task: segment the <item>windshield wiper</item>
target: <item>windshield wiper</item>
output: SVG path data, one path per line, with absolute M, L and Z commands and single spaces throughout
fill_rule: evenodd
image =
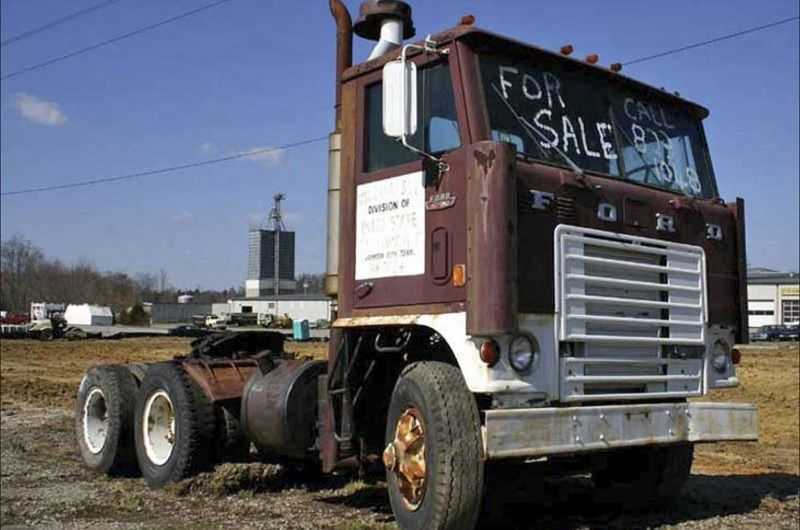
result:
M 617 132 L 622 135 L 625 141 L 627 141 L 642 162 L 643 165 L 630 173 L 631 174 L 635 173 L 643 169 L 645 173 L 644 183 L 646 184 L 650 176 L 657 177 L 651 168 L 653 167 L 636 148 L 634 143 L 624 130 L 617 124 L 616 116 L 612 107 L 610 110 L 611 114 L 611 121 L 612 125 Z M 627 170 L 624 178 L 628 179 L 628 174 Z
M 503 96 L 501 92 L 495 84 L 491 83 L 492 88 L 501 101 L 502 101 L 537 147 L 544 158 L 549 158 L 544 150 L 546 148 L 538 142 L 542 141 L 550 144 L 545 135 L 519 114 L 507 99 Z M 551 145 L 547 149 L 551 148 L 556 151 L 567 164 L 577 175 L 582 176 L 584 172 L 569 156 L 555 145 Z M 536 133 L 539 137 L 537 140 L 532 133 Z

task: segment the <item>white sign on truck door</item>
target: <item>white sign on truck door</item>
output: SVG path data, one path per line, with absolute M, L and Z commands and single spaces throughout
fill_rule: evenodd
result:
M 355 279 L 360 280 L 425 274 L 425 190 L 422 171 L 357 186 L 356 228 L 356 262 Z

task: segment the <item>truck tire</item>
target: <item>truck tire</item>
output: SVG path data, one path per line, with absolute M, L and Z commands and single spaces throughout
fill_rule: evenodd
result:
M 642 510 L 652 507 L 670 503 L 677 498 L 689 476 L 693 460 L 693 444 L 684 443 L 659 447 L 651 447 L 621 450 L 609 454 L 603 467 L 593 472 L 593 481 L 599 489 L 597 497 L 599 501 L 622 506 L 634 510 Z
M 391 506 L 400 527 L 407 530 L 470 530 L 476 526 L 481 507 L 483 487 L 483 462 L 481 458 L 480 419 L 474 396 L 469 391 L 458 368 L 444 363 L 427 361 L 411 364 L 403 371 L 394 388 L 388 412 L 385 438 L 386 446 L 383 457 L 387 472 L 387 484 Z
M 217 406 L 217 425 L 218 433 L 217 462 L 240 463 L 248 462 L 250 459 L 250 442 L 245 434 L 238 417 L 223 406 Z
M 178 364 L 167 362 L 150 365 L 137 394 L 135 416 L 135 440 L 136 454 L 142 474 L 148 486 L 158 488 L 170 482 L 176 482 L 213 466 L 216 460 L 215 445 L 216 416 L 213 406 L 200 388 Z
M 133 422 L 135 401 L 137 386 L 133 376 L 123 367 L 118 365 L 94 366 L 85 374 L 79 386 L 75 409 L 75 428 L 79 450 L 84 463 L 92 470 L 113 475 L 134 475 L 138 470 L 134 447 Z
M 137 388 L 141 383 L 149 365 L 142 363 L 129 363 L 124 365 L 123 365 L 132 375 L 136 379 Z

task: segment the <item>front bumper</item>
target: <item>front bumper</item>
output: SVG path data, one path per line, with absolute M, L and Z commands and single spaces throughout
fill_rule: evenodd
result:
M 755 405 L 739 403 L 672 403 L 497 410 L 485 411 L 484 453 L 488 459 L 519 457 L 537 457 L 605 450 L 617 448 L 686 442 L 739 441 L 754 441 L 758 439 L 757 411 Z

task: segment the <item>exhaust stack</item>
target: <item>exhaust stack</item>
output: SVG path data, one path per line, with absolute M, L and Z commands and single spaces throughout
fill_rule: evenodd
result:
M 352 65 L 352 18 L 346 6 L 339 0 L 329 0 L 330 10 L 336 22 L 337 32 L 336 62 L 335 113 L 335 127 L 329 138 L 328 169 L 327 240 L 325 290 L 328 295 L 335 298 L 338 294 L 339 230 L 342 123 L 341 96 L 341 83 L 343 72 Z
M 335 107 L 335 128 L 329 137 L 328 172 L 328 212 L 327 251 L 325 289 L 327 294 L 334 298 L 338 296 L 338 289 L 340 198 L 342 132 L 341 84 L 344 71 L 352 65 L 352 48 L 353 32 L 364 38 L 378 42 L 370 55 L 369 60 L 401 46 L 403 40 L 415 36 L 415 31 L 411 15 L 411 7 L 405 2 L 398 0 L 368 0 L 363 2 L 360 7 L 359 17 L 354 26 L 349 11 L 341 0 L 329 0 L 329 6 L 337 28 Z
M 355 33 L 364 39 L 378 41 L 367 60 L 371 60 L 400 47 L 404 39 L 412 38 L 415 34 L 410 4 L 399 0 L 368 0 L 361 3 L 359 17 L 354 26 Z

